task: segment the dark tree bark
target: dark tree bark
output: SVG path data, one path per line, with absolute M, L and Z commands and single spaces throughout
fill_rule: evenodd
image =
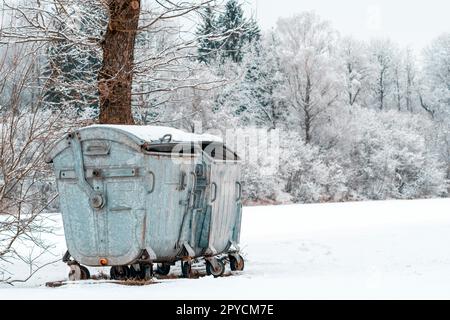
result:
M 303 110 L 305 114 L 305 143 L 308 144 L 311 142 L 311 120 L 312 122 L 311 113 L 311 91 L 312 89 L 311 80 L 308 74 L 307 77 L 305 94 L 305 98 L 303 108 Z
M 135 40 L 139 21 L 140 9 L 140 0 L 108 0 L 109 20 L 108 25 L 102 45 L 103 53 L 103 64 L 98 77 L 98 87 L 100 98 L 100 123 L 105 124 L 134 124 L 131 107 L 131 97 L 133 76 Z
M 384 100 L 385 96 L 384 83 L 384 75 L 385 69 L 383 68 L 380 74 L 379 83 L 379 109 L 382 110 L 384 109 Z
M 432 109 L 425 101 L 423 98 L 422 94 L 419 91 L 419 99 L 421 107 L 427 112 L 428 112 L 432 119 L 434 119 L 435 112 Z

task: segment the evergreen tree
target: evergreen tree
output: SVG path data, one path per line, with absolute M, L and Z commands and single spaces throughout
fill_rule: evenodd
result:
M 199 38 L 198 55 L 198 61 L 208 63 L 212 60 L 214 60 L 217 54 L 217 50 L 219 45 L 218 41 L 213 38 L 217 32 L 216 19 L 215 13 L 209 5 L 204 11 L 202 16 L 203 20 L 201 24 L 198 28 L 196 33 Z
M 252 19 L 251 18 L 248 22 L 246 30 L 246 32 L 244 35 L 245 40 L 250 43 L 254 43 L 252 42 L 258 43 L 261 39 L 261 32 L 258 24 L 256 20 Z
M 268 39 L 264 46 L 260 43 L 253 48 L 251 52 L 246 58 L 246 73 L 244 81 L 247 92 L 252 102 L 246 109 L 247 117 L 249 117 L 253 123 L 259 126 L 264 126 L 270 129 L 275 129 L 283 116 L 285 107 L 282 103 L 275 101 L 275 94 L 282 84 L 281 69 L 280 62 L 277 57 L 275 43 L 273 39 Z
M 224 12 L 217 18 L 211 7 L 206 8 L 202 16 L 203 20 L 198 28 L 196 33 L 199 38 L 198 51 L 198 61 L 208 63 L 215 60 L 219 57 L 221 60 L 230 59 L 236 63 L 242 62 L 246 48 L 249 44 L 259 42 L 260 38 L 260 30 L 255 20 L 245 18 L 242 5 L 238 0 L 228 0 L 225 6 Z
M 237 81 L 232 83 L 223 90 L 216 101 L 216 109 L 226 109 L 239 119 L 239 124 L 246 126 L 253 125 L 270 129 L 276 129 L 286 112 L 286 106 L 280 101 L 275 96 L 282 84 L 283 79 L 280 72 L 280 67 L 273 45 L 268 43 L 264 47 L 262 43 L 257 46 L 252 47 L 245 55 L 241 64 L 227 63 L 235 66 L 235 76 L 239 77 Z
M 94 47 L 83 43 L 75 44 L 62 40 L 49 43 L 47 48 L 46 61 L 44 68 L 44 76 L 48 79 L 47 90 L 44 95 L 44 100 L 47 107 L 54 109 L 60 109 L 73 108 L 79 114 L 84 114 L 90 118 L 98 116 L 99 103 L 97 85 L 97 75 L 101 65 L 101 52 Z M 93 39 L 100 39 L 102 30 L 106 27 L 106 15 L 101 6 L 95 1 L 88 1 L 82 4 L 75 4 L 71 7 L 66 8 L 66 10 L 71 10 L 75 22 L 59 22 L 58 29 L 63 30 L 70 29 L 85 33 L 91 34 Z
M 241 62 L 243 58 L 245 46 L 255 40 L 259 39 L 260 32 L 256 22 L 247 20 L 244 16 L 242 5 L 238 0 L 228 0 L 225 6 L 225 10 L 218 20 L 218 25 L 222 32 L 227 35 L 227 36 L 220 46 L 223 58 L 228 58 L 237 63 Z

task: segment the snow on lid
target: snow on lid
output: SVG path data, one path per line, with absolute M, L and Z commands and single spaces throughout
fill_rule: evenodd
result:
M 87 128 L 98 127 L 104 127 L 116 129 L 124 131 L 134 135 L 140 139 L 150 142 L 156 141 L 160 141 L 164 136 L 170 134 L 173 142 L 224 142 L 221 138 L 213 135 L 207 134 L 197 134 L 185 132 L 181 130 L 170 127 L 159 126 L 155 126 L 121 125 L 92 125 Z

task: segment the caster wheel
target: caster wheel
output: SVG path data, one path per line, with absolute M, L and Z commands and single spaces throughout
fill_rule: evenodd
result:
M 148 281 L 152 279 L 153 277 L 153 265 L 151 264 L 147 264 L 149 265 L 141 265 L 140 268 L 142 269 L 143 279 L 143 280 Z
M 81 276 L 81 280 L 86 280 L 90 279 L 90 273 L 88 269 L 84 266 L 82 266 L 80 265 Z
M 144 279 L 145 275 L 140 265 L 131 265 L 129 269 L 130 269 L 130 278 L 135 279 L 141 280 Z
M 70 281 L 77 281 L 82 279 L 82 272 L 80 267 L 81 266 L 76 263 L 69 265 L 70 269 L 68 277 Z
M 127 267 L 129 266 L 112 266 L 110 270 L 110 275 L 111 279 L 116 280 L 125 280 L 129 278 L 131 273 L 129 268 Z
M 156 272 L 157 274 L 165 276 L 169 274 L 170 272 L 171 265 L 166 263 L 163 263 L 159 264 L 158 262 Z
M 244 260 L 241 255 L 230 255 L 229 257 L 230 263 L 230 267 L 232 271 L 240 271 L 244 270 L 244 266 L 245 266 Z
M 212 275 L 216 278 L 222 276 L 224 273 L 225 269 L 225 265 L 222 260 L 215 258 L 213 259 L 216 261 L 212 262 L 208 261 L 206 263 L 206 271 L 208 275 Z
M 138 265 L 131 265 L 129 269 L 130 269 L 130 278 L 140 280 L 147 280 L 145 281 L 152 279 L 153 275 L 153 270 L 152 265 L 148 265 L 140 264 Z
M 183 278 L 191 278 L 191 274 L 192 266 L 190 261 L 185 261 L 184 263 L 183 261 L 181 265 L 182 269 L 182 274 Z

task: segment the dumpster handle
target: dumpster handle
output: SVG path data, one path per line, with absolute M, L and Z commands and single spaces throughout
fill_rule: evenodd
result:
M 151 187 L 148 191 L 147 190 L 148 194 L 153 193 L 153 192 L 155 188 L 155 174 L 151 171 L 146 172 L 148 173 L 148 174 L 151 178 Z
M 238 187 L 238 193 L 236 201 L 237 200 L 241 200 L 242 196 L 242 184 L 240 182 L 236 182 L 236 184 Z
M 91 207 L 98 210 L 102 209 L 105 205 L 105 198 L 103 194 L 95 191 L 89 183 L 87 182 L 86 177 L 83 156 L 83 150 L 81 144 L 81 138 L 79 132 L 71 133 L 66 137 L 71 147 L 74 161 L 74 167 L 77 178 L 78 185 L 85 193 L 89 198 L 89 202 Z
M 164 143 L 165 142 L 170 143 L 172 140 L 172 134 L 166 134 L 159 140 Z
M 68 135 L 68 139 L 73 140 L 68 143 L 71 147 L 74 160 L 74 167 L 77 178 L 78 183 L 81 189 L 90 197 L 94 192 L 91 186 L 86 180 L 85 169 L 84 165 L 82 149 L 81 144 L 80 137 L 78 132 L 75 132 Z
M 180 243 L 184 227 L 187 220 L 186 219 L 187 216 L 190 211 L 189 209 L 194 205 L 193 202 L 196 185 L 196 180 L 197 176 L 196 176 L 195 172 L 190 172 L 193 178 L 192 186 L 188 193 L 188 199 L 185 201 L 179 202 L 181 203 L 185 203 L 185 208 L 182 219 L 182 222 L 180 226 L 178 237 L 178 239 L 176 243 L 175 248 L 177 248 L 181 245 Z
M 190 199 L 191 203 L 190 206 L 193 207 L 194 203 L 194 196 L 196 185 L 197 176 L 195 172 L 190 172 L 191 175 L 193 180 L 192 184 L 192 188 L 190 192 Z
M 213 183 L 212 181 L 211 186 L 214 186 L 214 191 L 213 195 L 214 195 L 211 200 L 211 204 L 212 203 L 216 200 L 217 196 L 217 185 L 214 181 Z

